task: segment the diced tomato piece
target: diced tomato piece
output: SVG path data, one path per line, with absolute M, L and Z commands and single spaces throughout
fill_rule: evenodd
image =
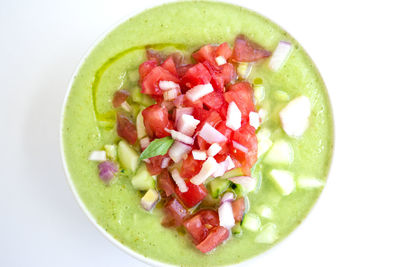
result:
M 157 184 L 160 189 L 164 192 L 166 197 L 168 197 L 172 195 L 174 193 L 175 189 L 175 184 L 170 175 L 168 171 L 169 170 L 164 169 L 158 177 L 157 180 Z
M 223 92 L 224 90 L 224 86 L 230 82 L 232 82 L 231 81 L 235 75 L 235 71 L 233 65 L 230 63 L 225 64 L 221 66 L 214 65 L 208 61 L 204 61 L 203 63 L 211 75 L 212 79 L 211 78 L 211 83 L 216 92 L 217 91 Z
M 211 79 L 211 75 L 207 69 L 202 63 L 199 63 L 188 69 L 183 77 L 182 76 L 182 81 L 185 86 L 189 88 L 192 88 L 197 85 L 209 83 Z
M 140 80 L 142 81 L 145 77 L 145 76 L 151 72 L 151 70 L 157 67 L 157 62 L 153 60 L 150 60 L 146 61 L 141 64 L 140 63 L 139 70 Z
M 201 169 L 203 162 L 204 161 L 194 160 L 194 159 L 191 153 L 190 153 L 185 160 L 183 160 L 182 166 L 180 172 L 181 177 L 186 178 L 191 178 L 197 174 L 198 174 Z
M 233 101 L 235 102 L 237 106 L 240 110 L 242 114 L 242 120 L 247 119 L 250 112 L 255 110 L 254 106 L 253 97 L 253 90 L 251 86 L 248 82 L 239 82 L 228 87 L 229 91 L 224 93 L 225 100 L 229 103 Z
M 192 54 L 192 56 L 196 61 L 201 62 L 208 61 L 213 63 L 214 65 L 215 63 L 215 53 L 216 47 L 208 44 L 200 48 L 199 50 Z
M 221 44 L 216 48 L 215 55 L 215 57 L 221 56 L 225 58 L 227 60 L 231 57 L 232 53 L 232 49 L 230 48 L 228 43 L 225 42 Z
M 162 95 L 163 93 L 162 91 L 159 87 L 159 81 L 163 80 L 166 81 L 172 81 L 178 83 L 179 83 L 179 79 L 174 75 L 172 74 L 167 70 L 160 66 L 157 66 L 152 69 L 144 78 L 141 83 L 142 93 L 152 95 Z
M 136 128 L 132 121 L 125 115 L 121 113 L 117 113 L 117 132 L 120 137 L 124 139 L 129 143 L 133 145 L 134 145 L 137 139 L 137 133 Z
M 166 216 L 162 223 L 163 225 L 168 227 L 175 226 L 180 226 L 188 214 L 187 210 L 185 209 L 177 199 L 173 198 L 169 199 L 171 200 L 168 200 L 164 207 L 164 212 L 165 210 Z
M 228 140 L 232 139 L 231 138 L 231 135 L 233 131 L 228 127 L 226 125 L 226 121 L 222 121 L 216 126 L 216 130 L 217 130 L 224 135 L 227 139 Z
M 235 141 L 244 146 L 249 150 L 245 153 L 231 146 L 231 153 L 241 164 L 242 170 L 249 176 L 251 168 L 257 160 L 257 154 L 258 144 L 256 135 L 254 127 L 253 127 L 248 124 L 244 124 L 239 130 L 235 131 L 232 135 L 232 140 Z
M 207 209 L 205 210 L 201 210 L 195 214 L 190 218 L 184 221 L 183 225 L 193 238 L 195 244 L 198 244 L 206 238 L 209 232 L 209 229 L 219 225 L 218 213 L 213 210 Z
M 201 108 L 202 110 L 203 106 L 203 102 L 199 99 L 194 102 L 193 102 L 185 96 L 183 102 L 184 106 L 188 107 Z
M 209 114 L 209 111 L 204 109 L 202 108 L 204 107 L 195 107 L 193 110 L 193 114 L 192 114 L 194 118 L 201 121 L 201 122 L 206 120 Z M 201 129 L 199 126 L 197 129 Z
M 241 197 L 232 202 L 232 208 L 235 221 L 236 222 L 240 222 L 242 221 L 245 210 L 245 202 L 243 197 Z
M 142 111 L 143 119 L 147 134 L 151 138 L 155 137 L 160 138 L 171 135 L 165 131 L 165 127 L 171 129 L 173 124 L 169 121 L 167 109 L 162 107 L 158 104 L 153 105 L 148 107 Z
M 146 51 L 147 58 L 148 60 L 152 60 L 158 63 L 159 64 L 164 61 L 165 57 L 162 53 L 153 49 L 149 48 L 147 48 Z
M 202 150 L 206 150 L 208 149 L 210 145 L 201 137 L 200 136 L 196 136 L 196 142 L 198 149 Z
M 229 235 L 229 230 L 222 226 L 217 226 L 210 230 L 209 234 L 208 235 L 200 244 L 195 247 L 201 251 L 201 252 L 206 253 L 214 249 L 215 248 L 227 239 L 228 239 Z
M 178 197 L 183 203 L 187 208 L 191 208 L 199 203 L 205 198 L 208 193 L 207 189 L 206 188 L 203 184 L 199 185 L 192 184 L 189 180 L 185 180 L 186 184 L 189 190 L 183 193 L 178 189 L 178 187 L 175 188 L 175 192 Z
M 172 74 L 176 76 L 178 75 L 177 72 L 176 68 L 175 63 L 172 56 L 170 56 L 162 63 L 161 67 L 162 67 L 167 70 Z
M 222 121 L 222 119 L 218 112 L 214 110 L 207 110 L 199 108 L 194 108 L 193 114 L 194 118 L 201 121 L 201 122 L 197 128 L 199 130 L 201 129 L 203 125 L 207 122 L 208 123 L 212 126 L 214 127 L 218 122 Z
M 227 119 L 227 112 L 229 105 L 229 103 L 225 101 L 221 106 L 219 110 L 219 113 L 222 119 L 225 120 Z M 224 93 L 224 97 L 225 99 L 225 95 Z
M 262 47 L 256 43 L 253 42 L 249 40 L 243 35 L 238 35 L 236 38 L 232 55 L 232 59 L 239 62 L 249 62 L 256 61 L 263 58 L 269 57 L 271 54 L 271 52 L 266 50 Z
M 177 73 L 180 79 L 181 78 L 182 78 L 187 71 L 189 69 L 195 65 L 196 64 L 187 64 L 185 65 L 181 65 L 177 67 Z
M 234 66 L 230 63 L 228 63 L 221 66 L 221 76 L 223 80 L 225 85 L 231 82 L 236 76 L 236 72 Z
M 115 108 L 119 107 L 122 103 L 126 101 L 130 95 L 130 92 L 126 90 L 119 90 L 114 93 L 114 94 L 112 102 L 114 108 Z
M 205 105 L 209 108 L 212 109 L 218 109 L 223 105 L 225 101 L 224 96 L 222 92 L 213 91 L 212 93 L 206 95 L 200 99 L 203 103 Z
M 184 58 L 184 55 L 180 52 L 175 52 L 170 55 L 172 58 L 174 62 L 175 66 L 181 66 L 183 62 Z
M 157 175 L 161 173 L 163 169 L 161 167 L 162 160 L 167 157 L 169 156 L 165 155 L 160 155 L 158 156 L 157 156 L 149 158 L 150 162 L 151 163 L 146 163 L 147 170 L 148 170 L 151 175 Z
M 210 124 L 211 126 L 215 127 L 222 119 L 218 112 L 213 110 L 210 110 L 208 114 L 208 116 L 205 121 L 206 122 Z

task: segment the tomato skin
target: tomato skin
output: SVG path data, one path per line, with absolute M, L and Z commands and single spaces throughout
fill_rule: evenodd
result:
M 165 137 L 171 135 L 165 131 L 165 128 L 172 128 L 173 123 L 169 121 L 168 112 L 166 108 L 162 107 L 159 104 L 155 104 L 148 107 L 142 111 L 143 119 L 147 134 L 151 138 L 155 137 L 160 138 Z
M 221 44 L 216 48 L 215 55 L 215 57 L 221 56 L 225 58 L 227 61 L 231 56 L 233 51 L 232 50 L 227 42 L 225 42 Z
M 188 188 L 188 191 L 183 193 L 177 188 L 179 187 L 175 187 L 175 192 L 177 196 L 183 203 L 187 208 L 191 208 L 198 204 L 199 203 L 207 196 L 208 192 L 206 188 L 203 184 L 199 185 L 192 184 L 189 180 L 185 180 L 186 184 Z
M 196 248 L 200 250 L 201 252 L 206 253 L 214 249 L 229 237 L 229 230 L 224 227 L 220 226 L 215 226 L 217 227 L 212 228 L 207 236 L 201 243 L 196 246 Z
M 210 145 L 201 137 L 200 136 L 196 136 L 196 143 L 199 149 L 202 150 L 206 150 L 208 149 Z
M 141 64 L 140 63 L 139 70 L 140 80 L 143 81 L 143 80 L 151 71 L 153 69 L 156 67 L 157 67 L 157 62 L 153 60 L 150 60 L 146 61 Z
M 160 189 L 164 192 L 166 197 L 167 197 L 171 196 L 174 192 L 175 190 L 175 186 L 174 182 L 171 177 L 167 169 L 164 169 L 157 178 L 157 184 Z
M 199 99 L 194 102 L 193 102 L 185 96 L 184 95 L 183 105 L 186 107 L 200 108 L 201 110 L 203 107 L 203 103 L 201 99 Z
M 116 108 L 120 106 L 121 106 L 121 104 L 127 100 L 130 95 L 130 92 L 125 90 L 119 90 L 114 93 L 114 94 L 112 102 L 113 107 Z
M 233 101 L 234 102 L 235 102 L 241 112 L 242 116 L 242 121 L 247 120 L 248 116 L 250 112 L 255 110 L 253 99 L 253 90 L 251 86 L 248 82 L 240 82 L 232 85 L 228 87 L 229 91 L 224 93 L 224 97 L 227 102 L 229 103 Z
M 230 153 L 240 162 L 242 170 L 248 175 L 250 175 L 250 171 L 252 166 L 254 165 L 257 160 L 258 143 L 254 128 L 248 124 L 244 124 L 244 125 L 232 134 L 232 140 L 235 141 L 244 146 L 248 149 L 247 154 L 235 148 L 230 143 Z
M 243 197 L 241 197 L 232 202 L 232 208 L 235 221 L 236 222 L 241 222 L 243 218 L 245 210 L 245 202 Z
M 121 113 L 117 113 L 117 134 L 122 138 L 132 145 L 136 144 L 137 137 L 137 133 L 136 128 L 132 121 L 125 115 Z
M 199 49 L 199 50 L 192 54 L 192 56 L 196 61 L 201 62 L 208 61 L 214 63 L 212 64 L 216 64 L 215 59 L 215 53 L 216 47 L 209 44 L 207 45 L 205 45 Z
M 200 99 L 203 103 L 205 105 L 209 108 L 211 109 L 215 109 L 217 110 L 224 104 L 225 100 L 222 92 L 213 91 L 213 92 L 207 95 L 206 95 Z
M 182 78 L 184 76 L 188 69 L 189 69 L 195 65 L 196 64 L 186 64 L 184 65 L 179 65 L 177 68 L 177 73 L 179 78 Z
M 177 199 L 172 197 L 166 203 L 164 207 L 165 215 L 166 215 L 163 220 L 162 224 L 166 227 L 176 227 L 182 225 L 183 222 L 185 218 L 188 214 L 187 210 L 185 209 Z
M 183 224 L 186 229 L 192 237 L 195 244 L 198 244 L 204 240 L 207 236 L 210 228 L 214 227 L 219 225 L 218 213 L 213 210 L 208 209 L 204 210 L 200 210 L 190 218 L 185 220 Z
M 186 178 L 191 178 L 197 174 L 198 174 L 201 168 L 204 161 L 195 160 L 192 155 L 192 153 L 190 153 L 185 160 L 183 160 L 182 166 L 180 172 L 181 177 Z
M 249 40 L 243 35 L 239 35 L 236 37 L 232 56 L 232 60 L 239 62 L 251 62 L 259 60 L 263 58 L 269 57 L 271 54 L 271 52 L 264 49 L 264 48 L 257 44 Z
M 197 63 L 197 64 L 187 70 L 185 74 L 182 78 L 182 82 L 186 87 L 191 88 L 192 88 L 197 85 L 206 84 L 210 82 L 211 78 L 211 76 L 209 72 L 205 66 L 201 63 Z
M 159 64 L 164 61 L 165 58 L 163 54 L 153 49 L 149 48 L 147 48 L 146 51 L 146 55 L 148 60 L 150 60 L 154 61 L 158 64 Z
M 167 155 L 160 155 L 158 156 L 157 156 L 149 158 L 150 162 L 151 163 L 146 163 L 147 170 L 148 170 L 151 175 L 159 175 L 162 171 L 163 170 L 161 167 L 162 160 L 167 157 L 169 156 Z
M 163 80 L 168 81 L 172 81 L 176 83 L 180 82 L 178 78 L 167 70 L 160 66 L 156 66 L 144 77 L 141 83 L 142 93 L 150 95 L 162 95 L 163 93 L 161 89 L 159 87 L 159 81 Z
M 174 56 L 170 56 L 161 64 L 161 68 L 162 67 L 167 70 L 172 74 L 177 77 L 177 71 L 173 57 Z

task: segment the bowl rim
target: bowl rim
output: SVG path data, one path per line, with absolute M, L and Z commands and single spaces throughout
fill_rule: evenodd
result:
M 63 101 L 61 112 L 59 130 L 59 137 L 61 157 L 66 180 L 71 191 L 80 208 L 99 232 L 109 240 L 114 245 L 134 258 L 146 264 L 153 266 L 167 267 L 178 266 L 162 262 L 145 256 L 135 251 L 122 243 L 109 233 L 99 224 L 83 202 L 73 182 L 68 169 L 65 153 L 63 138 L 63 125 L 66 107 L 72 87 L 76 77 L 86 60 L 97 46 L 114 30 L 120 25 L 132 18 L 148 10 L 165 5 L 183 2 L 192 2 L 189 0 L 168 0 L 158 4 L 145 4 L 121 17 L 114 22 L 91 43 L 81 57 L 74 71 L 69 80 L 68 86 Z M 331 156 L 328 168 L 325 184 L 317 198 L 299 225 L 298 225 L 283 238 L 276 243 L 270 248 L 263 252 L 231 266 L 237 266 L 250 263 L 260 258 L 282 246 L 282 244 L 286 244 L 288 239 L 303 225 L 305 220 L 310 217 L 321 198 L 328 182 L 328 179 L 332 171 L 332 167 L 334 163 L 335 147 L 336 138 L 335 137 L 335 124 L 334 115 L 332 107 L 332 102 L 325 83 L 319 70 L 307 51 L 300 45 L 303 50 L 313 64 L 324 86 L 328 100 L 332 123 L 332 145 Z M 256 14 L 266 18 L 273 23 L 284 29 L 281 25 L 272 20 L 261 12 L 252 9 L 241 4 L 233 3 L 228 0 L 200 0 L 197 2 L 216 3 L 222 3 L 237 6 L 245 9 Z M 289 32 L 288 34 L 298 43 L 300 43 Z

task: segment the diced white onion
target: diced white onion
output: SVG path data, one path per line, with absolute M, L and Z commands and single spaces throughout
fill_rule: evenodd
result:
M 203 164 L 201 169 L 199 173 L 196 175 L 190 180 L 193 184 L 198 185 L 199 185 L 206 181 L 216 170 L 218 166 L 218 164 L 214 158 L 213 157 L 209 157 Z
M 183 105 L 184 101 L 185 95 L 181 95 L 183 94 L 179 95 L 175 98 L 173 102 L 174 106 L 179 107 L 181 107 Z
M 163 159 L 161 163 L 161 168 L 163 169 L 168 167 L 170 160 L 170 159 L 171 158 L 167 157 Z
M 234 200 L 235 198 L 234 194 L 231 192 L 227 192 L 222 196 L 221 201 L 221 203 L 228 202 L 230 202 Z
M 173 102 L 174 101 L 168 101 L 164 100 L 161 104 L 161 106 L 165 108 L 169 111 L 170 111 L 175 108 L 175 106 Z
M 233 161 L 230 156 L 227 156 L 227 159 L 226 157 L 225 162 L 227 162 L 227 168 L 226 170 L 228 171 L 236 167 L 235 166 L 235 165 Z
M 215 60 L 218 66 L 219 66 L 223 65 L 227 63 L 226 59 L 222 56 L 219 56 L 215 58 Z
M 180 88 L 179 84 L 176 83 L 172 81 L 160 81 L 159 84 L 159 88 L 164 91 L 168 91 L 174 89 L 180 89 Z
M 229 103 L 227 114 L 226 126 L 230 128 L 235 131 L 236 130 L 238 130 L 241 126 L 241 113 L 239 109 L 234 101 L 230 102 L 232 103 Z
M 173 179 L 178 187 L 179 191 L 181 191 L 183 193 L 188 191 L 188 188 L 184 180 L 180 175 L 179 171 L 177 169 L 173 169 L 171 173 L 171 175 Z
M 178 90 L 176 89 L 170 89 L 172 90 L 164 91 L 163 96 L 164 100 L 170 101 L 175 99 L 178 95 Z
M 277 71 L 280 69 L 287 59 L 292 49 L 292 47 L 291 43 L 283 41 L 280 41 L 277 46 L 272 55 L 269 62 L 269 68 L 275 71 Z
M 182 116 L 184 114 L 188 115 L 192 115 L 193 113 L 194 108 L 192 107 L 180 107 L 175 110 L 175 124 L 176 126 L 179 120 Z
M 151 163 L 152 162 L 148 159 L 143 159 L 143 162 L 147 163 Z
M 208 156 L 213 157 L 221 151 L 222 149 L 220 145 L 216 143 L 215 143 L 211 145 L 207 151 Z
M 259 108 L 258 114 L 260 118 L 261 122 L 263 122 L 267 119 L 268 113 L 266 110 L 261 108 L 260 110 Z
M 144 137 L 144 138 L 140 140 L 140 145 L 142 150 L 146 149 L 147 147 L 150 143 L 150 139 L 148 137 Z
M 254 190 L 256 186 L 256 179 L 252 177 L 248 176 L 239 176 L 235 177 L 229 178 L 229 180 L 236 184 L 238 184 L 242 186 L 245 190 L 249 192 Z
M 194 102 L 201 98 L 202 97 L 214 91 L 214 90 L 211 84 L 209 82 L 208 84 L 198 85 L 194 87 L 186 92 L 186 96 L 190 101 Z
M 219 177 L 224 175 L 227 171 L 232 169 L 236 167 L 235 166 L 230 156 L 227 156 L 225 160 L 217 164 L 219 164 L 219 165 L 217 169 L 213 174 L 214 177 Z
M 156 190 L 150 188 L 142 198 L 140 204 L 141 202 L 141 205 L 145 210 L 150 211 L 156 204 L 159 200 L 160 199 L 159 194 Z
M 232 141 L 232 143 L 233 147 L 245 153 L 248 153 L 248 148 L 235 141 Z
M 93 161 L 106 161 L 107 159 L 106 155 L 106 151 L 100 150 L 102 151 L 92 151 L 89 156 L 88 160 Z
M 197 126 L 200 122 L 199 120 L 195 119 L 194 118 L 192 115 L 182 114 L 180 118 L 177 123 L 177 130 L 182 133 L 188 136 L 193 136 Z
M 218 211 L 220 226 L 222 226 L 228 229 L 230 229 L 235 225 L 235 221 L 232 208 L 231 202 L 225 202 L 219 207 Z
M 226 142 L 227 140 L 227 138 L 221 133 L 209 124 L 207 123 L 206 122 L 201 130 L 200 129 L 199 136 L 202 137 L 207 143 L 211 144 L 216 143 Z
M 282 109 L 279 113 L 282 127 L 287 134 L 292 137 L 300 137 L 308 127 L 308 119 L 310 115 L 311 111 L 311 104 L 308 98 L 304 96 L 301 96 L 294 99 L 288 103 L 286 107 Z
M 127 112 L 131 112 L 132 110 L 131 106 L 125 101 L 121 104 L 122 109 L 126 111 Z
M 175 140 L 179 141 L 186 144 L 191 145 L 194 143 L 194 139 L 193 138 L 182 133 L 174 130 L 171 130 L 167 128 L 164 128 L 165 131 L 170 133 L 172 138 Z
M 194 159 L 197 160 L 206 160 L 207 156 L 207 153 L 205 151 L 197 150 L 192 150 L 192 154 Z
M 141 139 L 147 135 L 143 120 L 142 112 L 141 110 L 137 116 L 136 121 L 136 126 L 138 138 Z
M 258 113 L 254 112 L 250 112 L 249 115 L 249 124 L 255 128 L 255 130 L 256 128 L 257 130 L 260 125 L 260 117 Z
M 173 145 L 171 147 L 168 152 L 169 157 L 176 163 L 182 160 L 184 156 L 188 154 L 190 152 L 191 148 L 191 146 L 185 144 L 178 141 L 175 141 Z

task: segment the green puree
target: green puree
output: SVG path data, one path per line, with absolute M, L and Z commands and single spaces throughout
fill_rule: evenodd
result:
M 111 32 L 95 47 L 81 67 L 75 78 L 66 104 L 62 131 L 64 150 L 68 171 L 81 199 L 97 221 L 104 229 L 123 244 L 142 255 L 163 262 L 186 266 L 204 266 L 233 264 L 260 254 L 285 237 L 303 220 L 318 197 L 323 187 L 306 189 L 298 187 L 289 196 L 282 196 L 269 176 L 270 170 L 275 168 L 292 171 L 296 180 L 300 176 L 318 177 L 322 182 L 326 180 L 332 154 L 333 140 L 333 125 L 330 104 L 325 87 L 318 72 L 309 57 L 296 41 L 282 29 L 264 17 L 245 9 L 228 4 L 207 2 L 180 2 L 160 6 L 146 11 L 124 22 Z M 242 32 L 252 40 L 273 51 L 280 40 L 287 40 L 295 46 L 286 64 L 276 73 L 268 69 L 268 60 L 261 61 L 252 71 L 248 81 L 264 85 L 265 97 L 260 106 L 268 111 L 270 119 L 260 127 L 271 131 L 270 141 L 285 140 L 293 146 L 294 160 L 289 166 L 271 166 L 260 159 L 254 174 L 259 180 L 259 188 L 249 195 L 251 206 L 249 211 L 257 216 L 257 208 L 264 204 L 272 209 L 272 218 L 259 217 L 262 225 L 275 223 L 279 238 L 272 244 L 256 243 L 255 239 L 259 233 L 243 229 L 243 234 L 239 237 L 234 236 L 210 255 L 204 255 L 195 248 L 189 237 L 173 229 L 167 229 L 161 226 L 162 213 L 158 207 L 150 214 L 140 207 L 141 194 L 132 188 L 129 177 L 122 173 L 112 186 L 105 186 L 98 177 L 97 163 L 88 161 L 90 151 L 102 149 L 105 144 L 111 144 L 118 140 L 113 121 L 114 115 L 111 103 L 113 92 L 122 88 L 133 88 L 138 78 L 137 68 L 145 59 L 144 46 L 149 45 L 157 49 L 179 49 L 190 53 L 205 44 L 228 42 L 232 45 L 235 37 Z M 288 137 L 281 128 L 279 122 L 279 111 L 291 100 L 300 95 L 306 95 L 310 100 L 312 108 L 309 127 L 302 137 L 297 139 Z

